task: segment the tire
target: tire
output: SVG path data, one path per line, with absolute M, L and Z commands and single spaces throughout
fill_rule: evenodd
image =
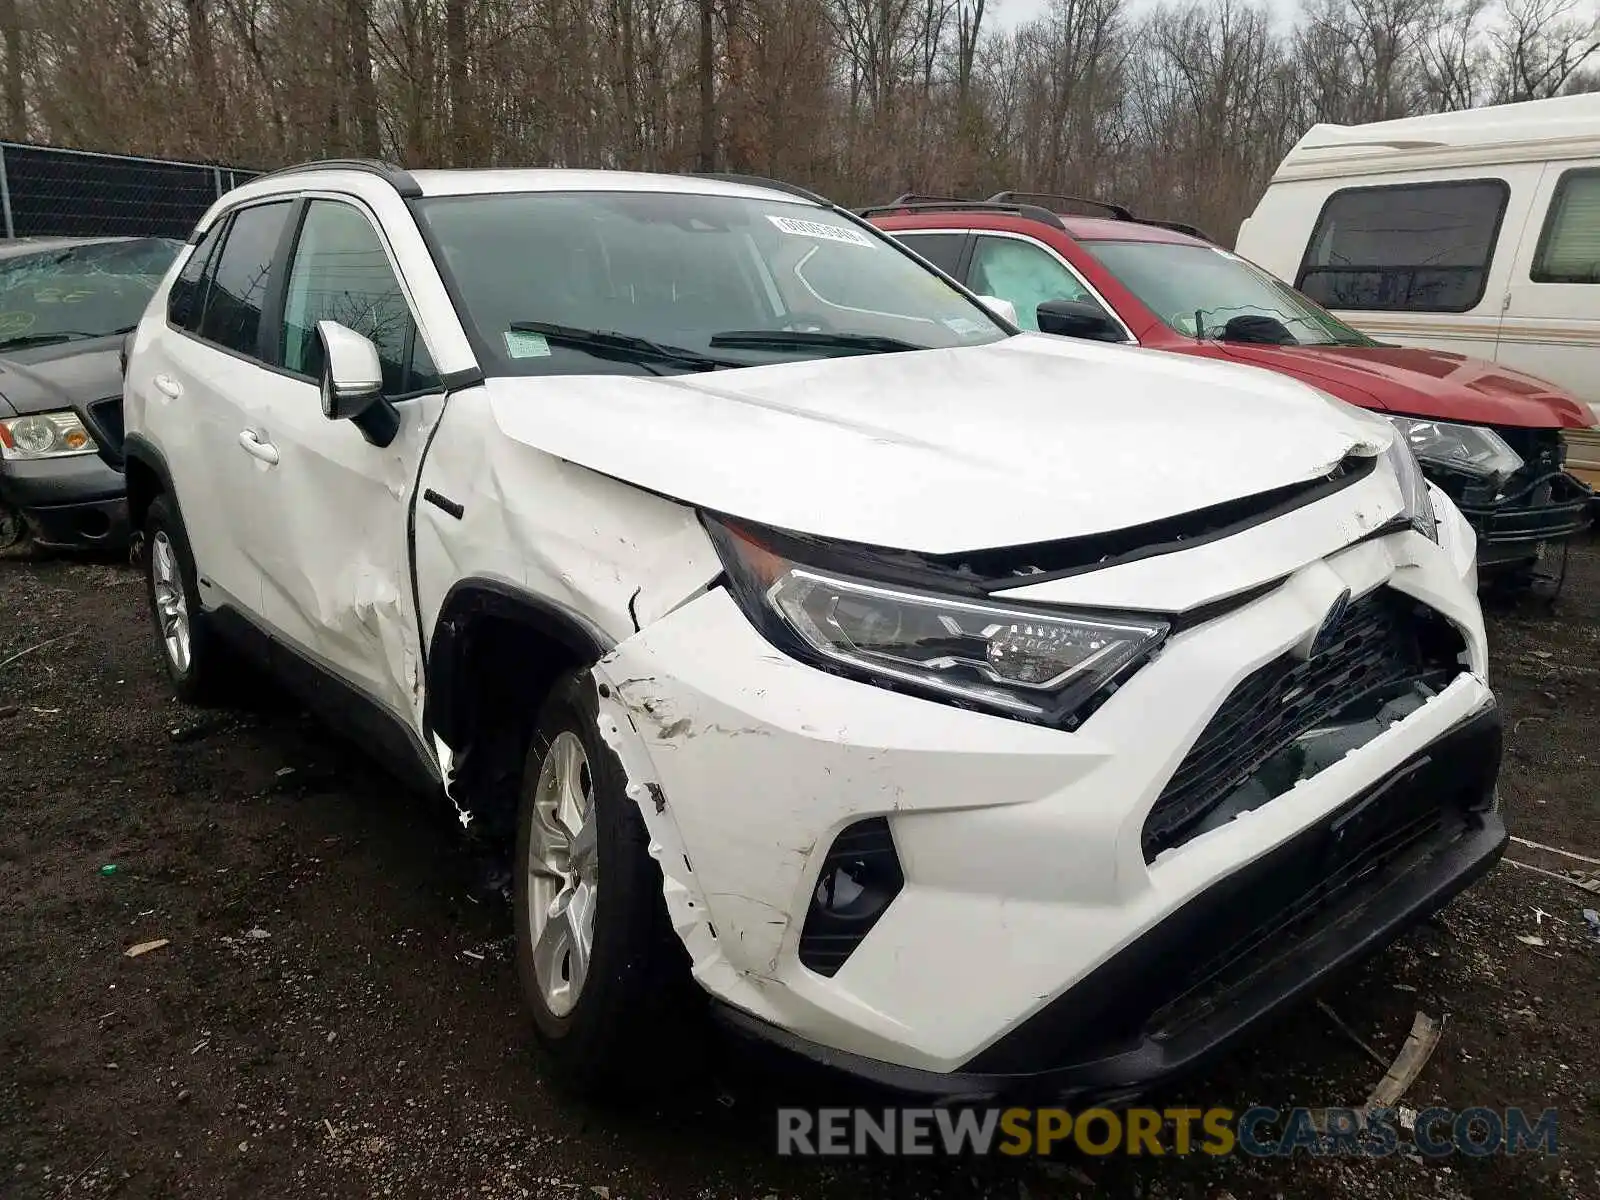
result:
M 688 955 L 667 922 L 660 869 L 648 853 L 648 835 L 636 804 L 626 795 L 622 767 L 598 733 L 593 685 L 587 674 L 573 673 L 559 680 L 541 709 L 526 754 L 519 797 L 513 901 L 518 973 L 539 1040 L 560 1085 L 588 1098 L 642 1098 L 701 1059 L 693 1012 L 699 998 L 690 978 Z M 533 871 L 529 851 L 553 846 L 552 782 L 560 779 L 576 747 L 587 767 L 578 772 L 588 809 L 565 880 Z M 580 890 L 573 885 L 591 879 L 592 941 L 580 987 L 571 988 L 574 967 L 572 921 L 534 918 L 550 910 L 551 894 L 568 894 L 567 912 L 580 908 Z M 535 949 L 535 932 L 546 928 L 543 950 Z M 552 951 L 565 941 L 566 954 Z M 583 843 L 592 831 L 592 850 Z
M 144 560 L 148 599 L 162 660 L 177 697 L 186 703 L 201 704 L 217 699 L 221 691 L 221 680 L 226 668 L 223 648 L 207 623 L 199 599 L 196 569 L 183 525 L 169 496 L 161 494 L 150 503 L 144 527 Z M 187 626 L 187 655 L 180 654 L 173 636 L 173 618 L 180 615 Z M 176 600 L 181 596 L 181 614 L 176 609 Z

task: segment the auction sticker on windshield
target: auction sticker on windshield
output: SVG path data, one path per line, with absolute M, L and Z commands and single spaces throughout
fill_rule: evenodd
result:
M 776 216 L 768 214 L 767 219 L 781 231 L 794 235 L 816 238 L 851 245 L 869 247 L 873 244 L 869 238 L 855 230 L 784 216 Z
M 503 334 L 508 355 L 515 359 L 550 356 L 551 351 L 547 340 L 537 333 L 525 331 L 509 330 Z

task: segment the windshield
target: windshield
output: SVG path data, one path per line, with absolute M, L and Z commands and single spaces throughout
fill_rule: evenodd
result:
M 1126 287 L 1171 328 L 1190 336 L 1272 344 L 1370 346 L 1377 344 L 1254 264 L 1217 247 L 1175 243 L 1107 240 L 1082 243 Z
M 128 240 L 86 243 L 0 258 L 0 351 L 108 335 L 129 329 L 138 322 L 151 297 L 182 245 L 165 237 Z
M 826 208 L 766 199 L 674 193 L 604 192 L 535 192 L 432 198 L 418 206 L 482 354 L 498 374 L 659 373 L 744 366 L 821 357 L 988 343 L 1008 335 L 984 310 L 886 238 Z M 600 345 L 579 336 L 584 331 L 616 335 Z

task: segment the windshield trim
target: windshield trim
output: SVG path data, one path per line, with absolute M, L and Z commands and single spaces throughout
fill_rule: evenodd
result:
M 477 377 L 505 373 L 492 370 L 505 358 L 485 336 L 466 303 L 462 290 L 429 218 L 429 210 L 456 202 L 483 201 L 493 197 L 579 197 L 601 195 L 626 195 L 694 197 L 712 195 L 692 188 L 677 190 L 616 188 L 605 189 L 521 188 L 480 192 L 448 193 L 407 198 L 405 202 L 453 310 L 454 317 L 475 357 Z M 1021 335 L 1023 330 L 986 308 L 968 286 L 932 267 L 889 233 L 849 210 L 836 205 L 820 205 L 796 195 L 776 194 L 758 198 L 763 202 L 807 212 L 824 212 L 838 217 L 907 260 L 922 273 L 931 274 L 946 283 L 988 320 L 999 334 L 990 345 Z M 762 262 L 762 271 L 770 276 L 770 269 Z M 756 197 L 733 197 L 755 201 Z M 751 367 L 768 364 L 750 363 Z
M 1226 248 L 1205 243 L 1134 238 L 1099 237 L 1078 239 L 1088 253 L 1164 327 L 1181 336 L 1195 341 L 1228 344 L 1225 338 L 1206 336 L 1203 331 L 1189 332 L 1175 325 L 1141 296 L 1094 248 L 1098 245 L 1137 245 L 1210 252 L 1236 264 L 1257 277 L 1292 303 L 1303 308 L 1310 317 L 1298 317 L 1295 322 L 1327 322 L 1323 330 L 1329 334 L 1328 340 L 1321 342 L 1299 342 L 1287 348 L 1377 348 L 1380 344 L 1375 339 L 1342 321 L 1315 301 L 1278 278 L 1264 268 Z M 1342 331 L 1350 340 L 1334 335 L 1335 330 Z M 1222 310 L 1201 308 L 1201 312 L 1217 312 Z

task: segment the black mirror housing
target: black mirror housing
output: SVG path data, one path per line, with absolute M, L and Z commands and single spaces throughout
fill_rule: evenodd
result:
M 1121 328 L 1097 305 L 1081 301 L 1063 300 L 1052 300 L 1041 303 L 1035 311 L 1039 331 L 1055 335 L 1110 342 L 1123 342 L 1125 338 Z

